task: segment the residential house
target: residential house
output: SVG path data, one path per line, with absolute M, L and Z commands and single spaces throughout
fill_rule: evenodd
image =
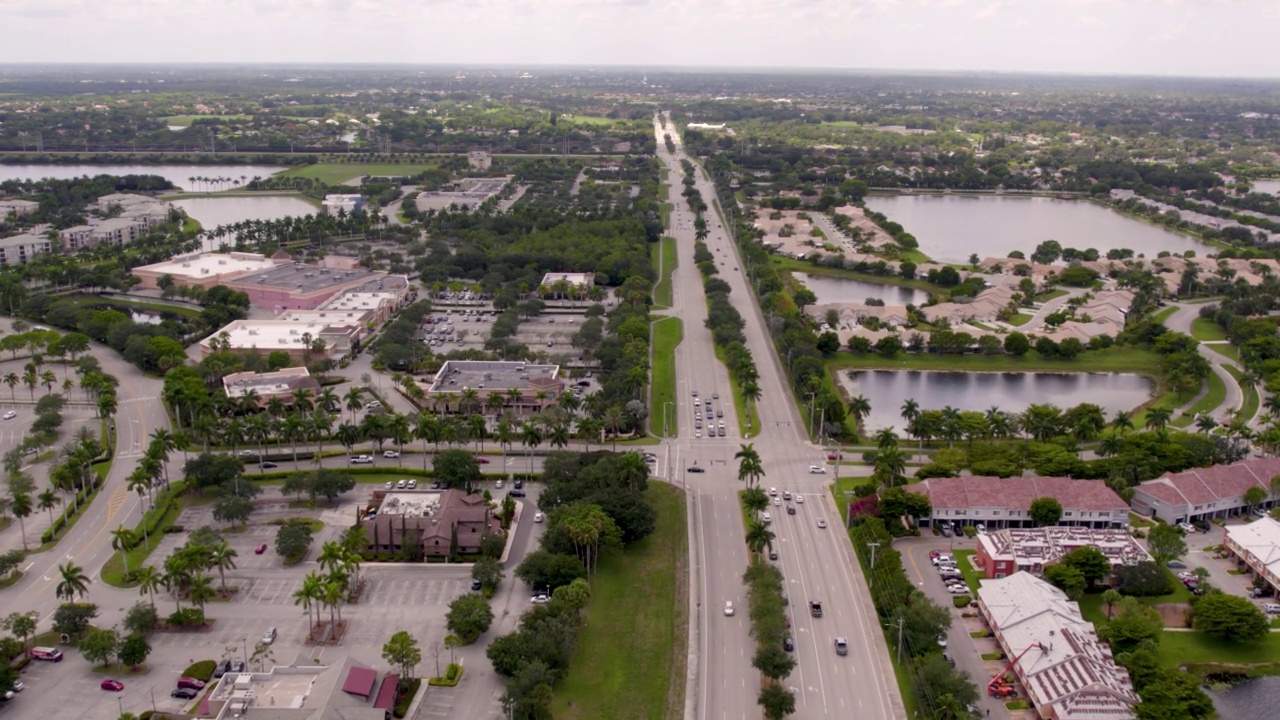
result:
M 1003 578 L 1020 571 L 1042 576 L 1045 568 L 1059 561 L 1063 555 L 1082 547 L 1093 547 L 1106 556 L 1112 565 L 1131 565 L 1152 560 L 1151 556 L 1129 533 L 1127 529 L 1103 529 L 1075 526 L 1052 526 L 1036 528 L 1010 528 L 978 535 L 975 563 L 985 571 L 987 578 Z
M 1270 517 L 1265 517 L 1245 525 L 1227 525 L 1223 545 L 1226 550 L 1240 565 L 1268 583 L 1274 593 L 1280 594 L 1280 522 Z
M 1259 487 L 1267 494 L 1262 507 L 1275 507 L 1278 498 L 1272 487 L 1272 479 L 1280 474 L 1280 458 L 1268 457 L 1253 457 L 1234 464 L 1191 469 L 1142 482 L 1135 487 L 1132 501 L 1133 509 L 1142 514 L 1157 517 L 1169 523 L 1206 522 L 1236 514 L 1248 508 L 1243 495 L 1252 487 Z
M 903 487 L 906 491 L 922 494 L 929 498 L 932 509 L 931 516 L 919 520 L 922 527 L 938 524 L 949 524 L 958 529 L 964 526 L 982 524 L 988 529 L 1032 527 L 1033 523 L 1029 514 L 1031 503 L 1037 498 L 1048 497 L 1056 499 L 1064 509 L 1059 525 L 1098 528 L 1125 528 L 1129 522 L 1129 506 L 1101 480 L 1080 480 L 1062 477 L 1018 477 L 1008 478 L 969 476 L 954 478 L 932 478 Z

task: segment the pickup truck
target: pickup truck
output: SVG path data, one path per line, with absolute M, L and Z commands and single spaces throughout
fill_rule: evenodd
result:
M 823 615 L 822 605 L 820 601 L 813 600 L 809 602 L 809 608 L 812 617 L 819 618 Z

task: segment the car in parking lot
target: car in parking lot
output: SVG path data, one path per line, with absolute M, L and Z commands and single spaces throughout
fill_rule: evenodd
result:
M 196 690 L 204 689 L 206 683 L 196 678 L 184 676 L 179 678 L 177 682 L 177 687 L 182 688 L 188 688 Z
M 124 688 L 124 684 L 118 680 L 110 679 L 103 679 L 100 684 L 101 689 L 114 692 L 121 692 Z
M 778 491 L 776 487 L 770 487 L 768 493 L 770 496 L 775 497 L 778 495 Z
M 268 547 L 267 543 L 261 543 L 254 548 L 254 553 L 260 555 L 265 553 Z
M 713 392 L 712 399 L 714 400 L 718 400 L 719 398 L 718 392 Z
M 794 501 L 799 504 L 803 504 L 804 500 L 803 495 L 797 493 L 794 497 Z
M 1186 534 L 1193 534 L 1196 532 L 1196 528 L 1192 525 L 1184 522 L 1179 524 L 1178 527 Z
M 1264 612 L 1271 614 L 1280 614 L 1280 604 L 1272 603 L 1268 603 L 1263 606 Z
M 550 596 L 546 594 L 539 594 L 533 596 L 530 601 L 533 604 L 546 604 L 550 602 Z
M 3 419 L 8 420 L 13 419 L 17 417 L 17 413 L 14 411 L 9 411 L 4 414 Z
M 705 472 L 705 468 L 698 466 L 692 466 L 687 468 L 687 472 L 700 474 Z
M 726 428 L 722 425 L 717 428 L 717 433 L 719 437 L 726 437 Z
M 954 558 L 952 555 L 945 553 L 930 553 L 931 562 L 936 566 L 945 563 L 954 564 Z
M 178 687 L 170 692 L 171 697 L 181 699 L 194 699 L 199 695 L 199 691 L 195 689 L 184 687 Z
M 508 492 L 508 494 L 511 497 L 521 498 L 526 497 L 525 491 L 520 489 L 514 489 Z
M 273 644 L 278 634 L 277 628 L 273 627 L 269 627 L 264 633 L 260 640 L 264 644 L 269 645 Z
M 407 486 L 407 480 L 401 478 L 396 484 L 396 489 L 405 489 Z

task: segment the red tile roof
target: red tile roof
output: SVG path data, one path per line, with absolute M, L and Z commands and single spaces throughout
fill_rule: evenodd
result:
M 372 693 L 377 677 L 377 672 L 371 668 L 359 667 L 350 667 L 341 690 L 346 693 L 363 697 L 367 699 Z
M 1033 500 L 1043 497 L 1052 497 L 1058 500 L 1065 510 L 1108 512 L 1128 508 L 1127 504 L 1101 480 L 1080 480 L 1062 477 L 1024 477 L 1006 478 L 978 476 L 955 478 L 933 478 L 914 485 L 907 485 L 904 489 L 926 495 L 935 509 L 995 508 L 1028 511 Z
M 1176 506 L 1187 505 L 1191 506 L 1206 505 L 1222 499 L 1241 497 L 1249 487 L 1258 486 L 1270 492 L 1270 478 L 1280 474 L 1280 458 L 1267 457 L 1263 458 L 1250 458 L 1238 463 L 1191 469 L 1178 473 L 1170 473 L 1162 477 L 1140 483 L 1138 490 L 1170 505 Z
M 400 677 L 397 673 L 389 673 L 384 676 L 373 706 L 376 709 L 393 710 L 398 693 L 397 690 Z

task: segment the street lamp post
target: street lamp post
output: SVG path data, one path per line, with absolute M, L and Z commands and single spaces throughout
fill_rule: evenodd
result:
M 868 573 L 868 586 L 869 588 L 873 586 L 874 578 L 874 571 L 876 550 L 880 544 L 879 542 L 868 542 L 867 545 L 870 549 L 871 553 L 871 559 L 870 568 L 871 572 Z
M 672 405 L 672 401 L 665 401 L 663 407 L 664 414 L 663 431 L 664 429 L 663 436 L 665 437 L 669 437 L 668 412 L 668 408 Z

